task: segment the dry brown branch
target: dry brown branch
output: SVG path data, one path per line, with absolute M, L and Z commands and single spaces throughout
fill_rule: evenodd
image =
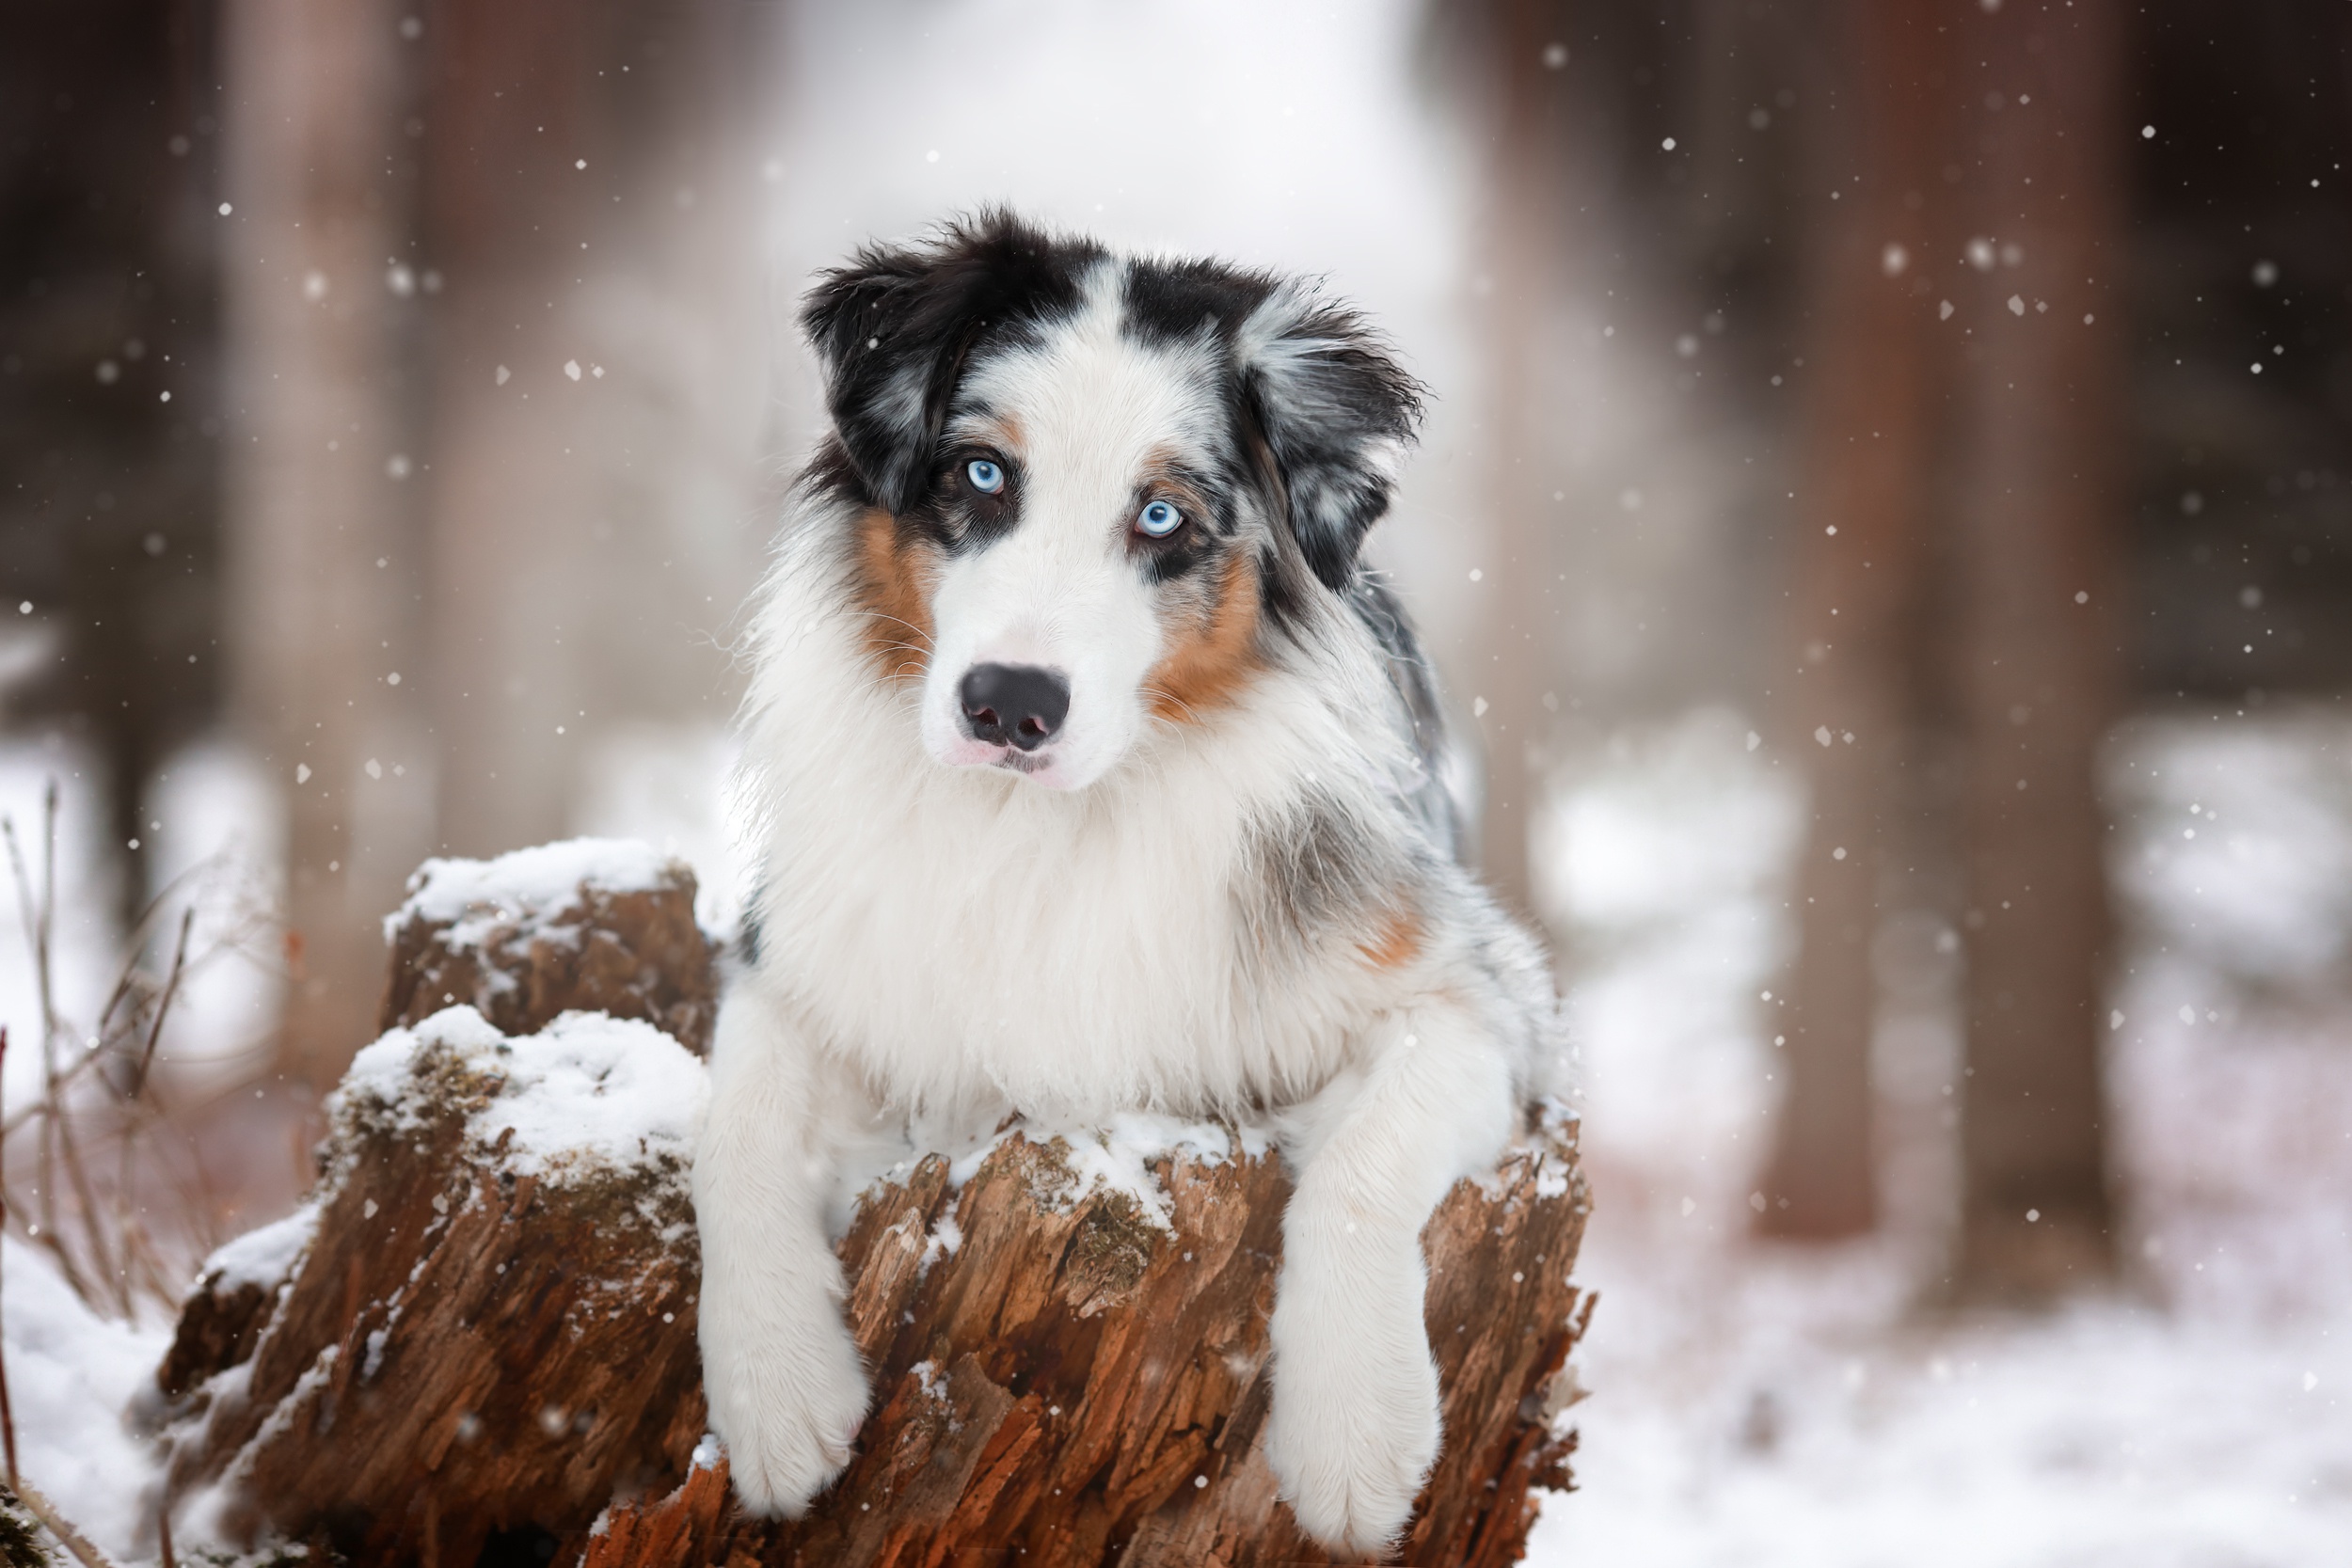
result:
M 5 1443 L 5 1457 L 9 1485 L 13 1490 L 19 1480 L 17 1446 L 12 1408 L 6 1374 L 5 1353 L 0 1351 L 0 1437 Z M 0 1079 L 4 1079 L 8 1033 L 5 1024 L 0 1024 Z M 0 1227 L 5 1227 L 8 1212 L 5 1191 L 0 1189 Z M 0 1333 L 0 1346 L 5 1346 L 5 1335 Z
M 184 1292 L 185 1261 L 209 1248 L 215 1228 L 206 1173 L 192 1139 L 177 1157 L 167 1147 L 183 1132 L 154 1070 L 175 1003 L 208 961 L 232 950 L 243 926 L 200 949 L 195 937 L 202 877 L 224 868 L 218 856 L 175 878 L 141 909 L 124 941 L 124 955 L 93 1029 L 85 1034 L 63 1016 L 54 970 L 56 797 L 53 780 L 39 886 L 12 820 L 0 817 L 30 946 L 41 1012 L 41 1091 L 0 1123 L 0 1146 L 29 1123 L 40 1123 L 33 1174 L 39 1195 L 33 1206 L 18 1201 L 0 1170 L 0 1213 L 21 1222 L 26 1238 L 49 1251 L 69 1286 L 96 1310 L 129 1317 L 139 1296 L 172 1304 Z M 157 918 L 174 903 L 181 905 L 169 966 L 159 977 L 147 963 Z M 143 1189 L 169 1199 L 180 1232 L 161 1242 L 136 1199 Z M 103 1176 L 106 1155 L 114 1156 L 114 1179 L 107 1191 L 92 1179 L 92 1160 Z
M 117 1130 L 119 1164 L 114 1196 L 114 1227 L 124 1277 L 121 1293 L 127 1317 L 134 1268 L 142 1275 L 146 1290 L 159 1300 L 169 1300 L 176 1292 L 145 1227 L 133 1211 L 132 1196 L 135 1156 L 148 1122 L 160 1114 L 151 1072 L 162 1033 L 184 975 L 195 909 L 183 909 L 171 965 L 165 984 L 152 1008 L 145 1042 L 127 1082 L 121 1086 L 123 1124 Z
M 59 1050 L 64 1038 L 56 1008 L 53 964 L 58 785 L 53 777 L 44 790 L 41 886 L 37 897 L 11 818 L 0 817 L 0 834 L 5 836 L 33 953 L 41 1022 L 42 1102 L 53 1109 L 42 1116 L 38 1168 L 41 1239 L 78 1294 L 95 1304 L 97 1287 L 76 1267 L 58 1220 L 56 1188 L 60 1171 L 72 1189 L 95 1279 L 115 1290 L 116 1305 L 127 1316 L 131 1306 L 120 1291 L 122 1282 L 108 1255 L 95 1200 L 71 1121 L 56 1112 L 62 1103 Z
M 155 998 L 152 978 L 141 965 L 149 929 L 155 916 L 178 897 L 192 897 L 195 886 L 203 877 L 219 873 L 229 864 L 225 857 L 213 857 L 193 866 L 165 885 L 145 907 L 125 938 L 123 957 L 93 1033 L 101 1044 L 81 1049 L 57 1072 L 55 1088 L 58 1094 L 73 1086 L 85 1073 L 107 1061 L 114 1042 L 137 1034 L 136 1019 L 145 1015 Z M 54 1101 L 47 1093 L 0 1120 L 0 1139 L 15 1133 L 27 1123 L 49 1114 Z M 233 937 L 187 958 L 184 977 L 193 977 L 223 954 L 241 946 Z M 128 1021 L 119 1023 L 115 1015 L 125 1003 L 136 1000 Z
M 11 1489 L 17 1500 L 86 1568 L 114 1568 L 112 1562 L 31 1483 L 19 1480 L 12 1481 Z

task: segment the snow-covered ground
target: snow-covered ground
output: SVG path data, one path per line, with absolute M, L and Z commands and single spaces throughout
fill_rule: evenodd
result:
M 1599 1206 L 1579 1275 L 1603 1296 L 1581 1362 L 1580 1493 L 1549 1501 L 1529 1560 L 1540 1565 L 2058 1568 L 2313 1568 L 2352 1560 L 2352 723 L 2320 712 L 2142 721 L 2115 737 L 2109 792 L 2122 822 L 2113 861 L 2127 934 L 2113 994 L 2111 1076 L 2130 1275 L 2122 1290 L 2048 1318 L 1941 1318 L 1919 1305 L 1937 1270 L 1949 1150 L 1933 1086 L 1953 1042 L 1928 1005 L 1892 1008 L 1883 1053 L 1888 1117 L 1904 1148 L 1888 1168 L 1889 1235 L 1847 1247 L 1761 1246 L 1746 1239 L 1747 1194 L 1768 1133 L 1773 1089 L 1763 1000 L 1790 941 L 1780 901 L 1801 806 L 1797 792 L 1740 716 L 1714 710 L 1619 738 L 1564 788 L 1544 839 L 1554 917 L 1572 934 L 1570 984 L 1586 1073 L 1586 1138 Z M 106 1544 L 125 1552 L 144 1469 L 116 1417 L 162 1353 L 161 1336 L 96 1322 L 69 1295 L 39 1253 L 8 1245 L 5 1336 L 26 1471 Z M 1897 940 L 1933 950 L 1933 915 L 1912 911 Z
M 99 1319 L 73 1294 L 43 1255 L 11 1238 L 0 1238 L 0 1318 L 4 1318 L 7 1368 L 21 1473 L 103 1550 L 125 1559 L 136 1544 L 142 1495 L 154 1470 L 147 1445 L 127 1432 L 120 1418 L 139 1393 L 148 1387 L 171 1338 L 168 1329 L 135 1328 Z
M 1937 1269 L 1947 1151 L 1915 1148 L 1889 1175 L 1892 1235 L 1848 1247 L 1762 1246 L 1746 1240 L 1748 1178 L 1761 1157 L 1772 1089 L 1760 1001 L 1788 935 L 1777 914 L 1794 802 L 1767 749 L 1749 751 L 1740 721 L 1715 712 L 1621 742 L 1567 793 L 1552 847 L 1554 909 L 1575 938 L 1597 1214 L 1579 1275 L 1603 1295 L 1582 1359 L 1581 1492 L 1548 1502 L 1531 1563 L 1827 1567 L 2311 1567 L 2352 1561 L 2352 971 L 2344 962 L 2352 832 L 2352 724 L 2328 715 L 2183 717 L 2137 724 L 2116 737 L 2109 792 L 2122 821 L 2116 864 L 2128 936 L 2114 997 L 2111 1068 L 2132 1277 L 2117 1294 L 2043 1319 L 1941 1319 L 1919 1306 Z M 1949 1037 L 1912 1018 L 1913 1039 L 1887 1042 L 1889 1121 L 1933 1146 L 1939 1119 L 1906 1101 L 1905 1053 L 1949 1052 Z

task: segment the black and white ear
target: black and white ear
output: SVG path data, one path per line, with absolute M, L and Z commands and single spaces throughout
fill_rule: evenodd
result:
M 868 246 L 850 265 L 825 273 L 804 301 L 801 320 L 825 372 L 828 409 L 846 452 L 877 503 L 900 514 L 920 502 L 955 389 L 971 351 L 992 325 L 1021 319 L 1076 297 L 1076 270 L 1090 249 L 1057 242 L 1001 212 L 948 227 L 935 243 L 921 246 Z
M 1392 357 L 1385 343 L 1354 311 L 1323 300 L 1302 285 L 1279 286 L 1251 311 L 1236 335 L 1235 354 L 1286 494 L 1289 524 L 1311 568 L 1327 586 L 1343 593 L 1353 579 L 1363 538 L 1388 508 L 1403 452 L 1415 436 L 1422 415 L 1422 387 Z

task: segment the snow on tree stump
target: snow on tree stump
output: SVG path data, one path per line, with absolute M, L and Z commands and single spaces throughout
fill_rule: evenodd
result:
M 392 958 L 378 1029 L 413 1024 L 453 1004 L 470 1004 L 504 1034 L 527 1036 L 567 1009 L 649 1021 L 698 1054 L 706 1054 L 715 1016 L 717 986 L 711 945 L 694 919 L 695 879 L 688 866 L 632 841 L 575 840 L 517 851 L 490 862 L 429 859 L 411 879 L 408 899 L 384 925 Z
M 1098 1136 L 1013 1129 L 957 1163 L 934 1154 L 866 1189 L 841 1243 L 852 1327 L 875 1374 L 875 1403 L 849 1472 L 797 1522 L 741 1518 L 705 1432 L 693 1313 L 699 1270 L 685 1175 L 703 1064 L 647 1022 L 574 1013 L 544 949 L 568 942 L 594 954 L 628 882 L 606 858 L 569 889 L 471 865 L 471 898 L 506 915 L 412 942 L 414 905 L 398 921 L 389 1018 L 405 1018 L 432 985 L 462 1004 L 404 1024 L 360 1054 L 333 1102 L 318 1192 L 298 1214 L 222 1249 L 199 1283 L 160 1377 L 172 1492 L 230 1540 L 304 1542 L 358 1565 L 531 1560 L 653 1568 L 693 1563 L 946 1564 L 973 1553 L 1045 1565 L 1324 1562 L 1278 1501 L 1262 1449 L 1271 1371 L 1265 1336 L 1288 1182 L 1278 1155 L 1232 1130 L 1129 1117 Z M 1565 1362 L 1592 1307 L 1568 1280 L 1587 1209 L 1571 1119 L 1549 1113 L 1486 1181 L 1458 1183 L 1423 1232 L 1432 1274 L 1426 1313 L 1445 1398 L 1445 1448 L 1400 1553 L 1406 1561 L 1486 1566 L 1518 1559 L 1540 1487 L 1565 1487 L 1574 1437 L 1555 1419 L 1575 1390 Z M 638 958 L 669 953 L 688 974 L 628 972 L 642 1015 L 709 994 L 707 949 L 630 929 L 612 939 Z M 519 1007 L 495 1022 L 484 1000 Z
M 1298 1533 L 1262 1451 L 1270 1386 L 1266 1330 L 1289 1182 L 1277 1155 L 1227 1144 L 1208 1126 L 1150 1162 L 1156 1194 L 1081 1178 L 1067 1141 L 1008 1136 L 959 1190 L 943 1157 L 927 1158 L 905 1181 L 869 1190 L 839 1251 L 852 1283 L 848 1314 L 877 1381 L 877 1402 L 850 1469 L 801 1521 L 746 1521 L 727 1502 L 723 1459 L 713 1455 L 667 1497 L 617 1507 L 587 1547 L 589 1568 L 675 1568 L 703 1563 L 909 1565 L 1005 1560 L 1068 1568 L 1323 1563 L 1332 1560 Z M 1443 1386 L 1446 1444 L 1399 1554 L 1407 1562 L 1488 1568 L 1518 1560 L 1534 1510 L 1532 1488 L 1566 1488 L 1574 1437 L 1553 1420 L 1576 1390 L 1565 1363 L 1592 1307 L 1568 1281 L 1586 1207 L 1570 1120 L 1547 1117 L 1486 1183 L 1459 1182 L 1422 1233 L 1432 1273 L 1425 1315 Z M 1123 1127 L 1109 1141 L 1113 1160 L 1138 1143 Z

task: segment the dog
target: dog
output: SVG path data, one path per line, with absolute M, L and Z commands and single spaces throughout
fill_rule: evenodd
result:
M 1560 1053 L 1558 1003 L 1542 951 L 1459 863 L 1438 698 L 1399 602 L 1359 558 L 1421 419 L 1422 391 L 1362 319 L 1308 284 L 1212 261 L 1128 257 L 987 212 L 910 245 L 870 246 L 818 279 L 800 318 L 821 366 L 831 428 L 789 494 L 772 566 L 749 612 L 737 800 L 749 853 L 745 941 L 714 1031 L 711 1103 L 692 1170 L 704 1270 L 698 1325 L 710 1417 L 748 1510 L 794 1516 L 844 1467 L 869 1402 L 868 1377 L 838 1309 L 844 1287 L 826 1227 L 838 1174 L 906 1139 L 911 1118 L 951 1117 L 985 1130 L 1015 1116 L 1094 1125 L 1123 1110 L 1271 1118 L 1295 1177 L 1269 1331 L 1273 1385 L 1265 1452 L 1303 1530 L 1337 1550 L 1375 1552 L 1401 1529 L 1440 1444 L 1438 1386 L 1423 1326 L 1422 1224 L 1459 1176 L 1489 1169 Z

